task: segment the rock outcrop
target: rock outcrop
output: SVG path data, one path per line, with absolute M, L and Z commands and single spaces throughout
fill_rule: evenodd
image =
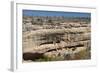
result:
M 52 17 L 48 17 L 46 20 L 46 17 L 30 17 L 26 16 L 28 17 L 23 17 L 23 34 L 22 38 L 23 54 L 23 59 L 26 60 L 33 60 L 40 59 L 44 57 L 53 58 L 53 60 L 69 60 L 76 59 L 75 56 L 77 54 L 80 52 L 85 50 L 87 52 L 86 59 L 90 59 L 91 40 L 91 30 L 90 19 L 84 18 L 84 21 L 83 18 L 77 19 L 79 18 L 74 18 L 77 20 L 75 21 L 70 19 L 64 18 L 63 17 L 61 21 L 61 18 L 57 17 L 52 19 Z M 86 58 L 82 58 L 77 57 L 80 59 L 84 59 Z M 50 58 L 49 60 L 51 60 Z

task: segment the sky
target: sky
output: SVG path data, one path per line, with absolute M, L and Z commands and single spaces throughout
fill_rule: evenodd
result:
M 48 11 L 34 10 L 23 10 L 23 15 L 26 16 L 58 16 L 71 17 L 91 17 L 91 13 L 87 13 L 77 12 L 68 12 L 54 11 Z

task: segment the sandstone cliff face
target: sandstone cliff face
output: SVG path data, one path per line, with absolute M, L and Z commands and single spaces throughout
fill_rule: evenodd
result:
M 75 60 L 86 59 L 90 59 L 91 57 L 91 30 L 90 19 L 88 18 L 73 18 L 55 17 L 45 17 L 37 16 L 31 17 L 27 16 L 23 16 L 23 29 L 22 38 L 23 54 L 23 58 L 24 60 L 41 61 L 51 61 L 68 60 Z

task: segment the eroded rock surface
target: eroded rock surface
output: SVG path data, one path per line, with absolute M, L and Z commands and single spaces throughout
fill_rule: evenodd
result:
M 90 19 L 88 18 L 76 18 L 75 22 L 74 20 L 61 17 L 45 17 L 37 16 L 39 17 L 34 16 L 34 17 L 23 16 L 23 33 L 22 39 L 23 57 L 24 60 L 30 60 L 37 61 L 39 58 L 39 61 L 56 60 L 69 60 L 86 59 L 90 59 L 91 57 L 91 30 Z

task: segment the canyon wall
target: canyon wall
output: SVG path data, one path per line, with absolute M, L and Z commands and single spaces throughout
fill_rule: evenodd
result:
M 23 55 L 23 59 L 25 60 L 29 60 L 38 61 L 39 58 L 39 61 L 46 61 L 43 59 L 45 56 L 47 61 L 51 60 L 55 61 L 56 60 L 71 60 L 86 59 L 90 59 L 91 57 L 91 29 L 90 18 L 81 18 L 75 17 L 71 18 L 61 17 L 57 17 L 37 16 L 30 17 L 28 16 L 23 16 L 22 33 L 22 41 Z

